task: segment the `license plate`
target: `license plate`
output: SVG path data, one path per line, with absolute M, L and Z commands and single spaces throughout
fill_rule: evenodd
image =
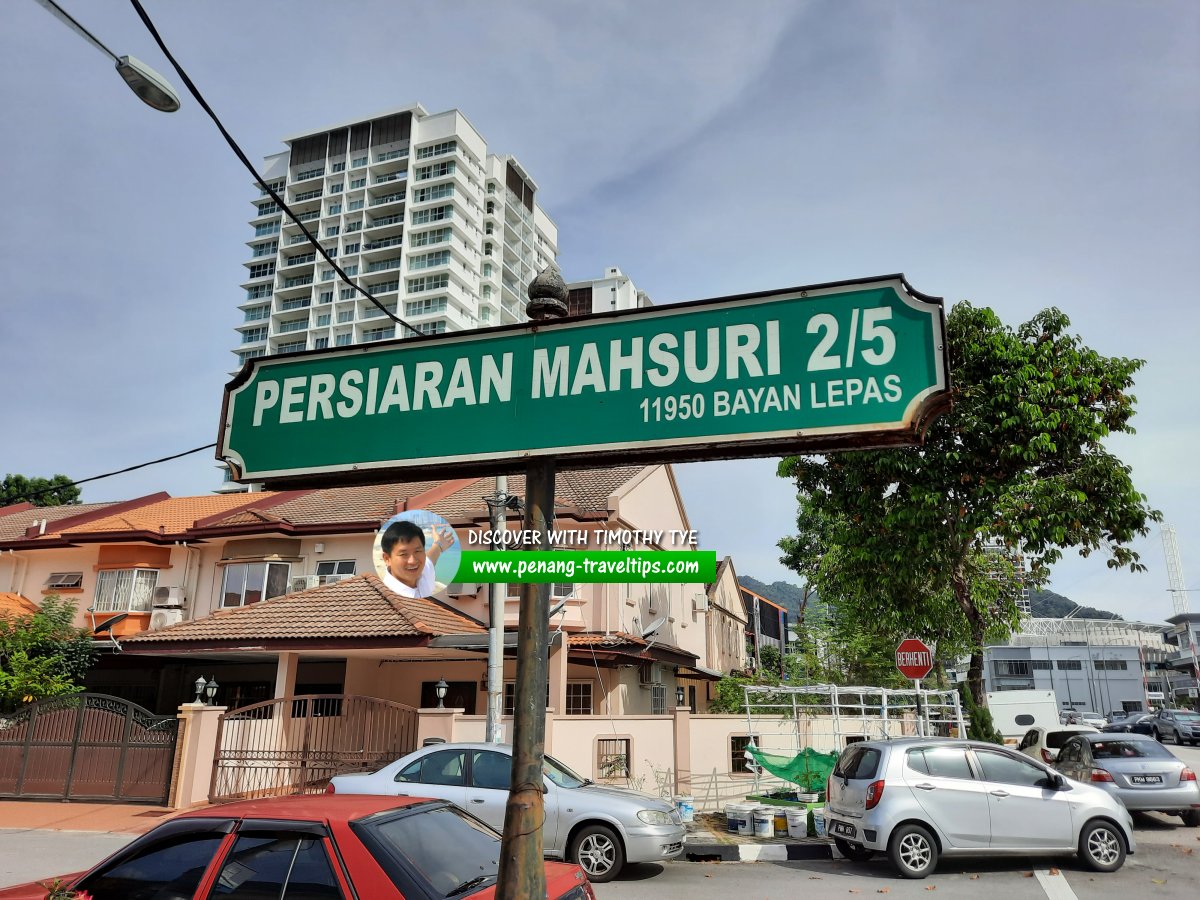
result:
M 1162 777 L 1158 775 L 1133 775 L 1129 777 L 1132 784 L 1162 784 Z
M 831 830 L 833 834 L 846 837 L 854 837 L 856 834 L 856 829 L 854 826 L 844 823 L 836 821 L 832 823 Z

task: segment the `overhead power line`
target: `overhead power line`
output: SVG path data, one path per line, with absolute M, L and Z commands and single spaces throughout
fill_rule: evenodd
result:
M 276 192 L 258 172 L 167 47 L 152 21 L 138 0 L 130 0 L 133 6 L 152 36 L 191 94 L 214 123 L 231 149 L 261 187 L 302 231 L 315 250 L 331 266 L 342 281 L 360 293 L 392 321 L 405 327 L 415 335 L 425 338 L 429 336 L 390 311 L 370 292 L 349 277 L 320 244 L 318 240 Z
M 54 493 L 70 487 L 76 487 L 83 484 L 126 473 L 179 458 L 196 453 L 214 448 L 216 443 L 211 443 L 206 445 L 150 461 L 134 465 L 110 472 L 41 490 L 26 495 L 27 500 L 47 494 Z

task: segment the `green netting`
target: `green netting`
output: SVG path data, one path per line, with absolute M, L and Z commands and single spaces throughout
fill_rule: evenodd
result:
M 750 744 L 745 751 L 764 769 L 771 774 L 802 787 L 809 791 L 820 791 L 824 789 L 828 778 L 836 765 L 838 757 L 837 752 L 821 753 L 811 748 L 806 748 L 792 758 L 764 752 Z

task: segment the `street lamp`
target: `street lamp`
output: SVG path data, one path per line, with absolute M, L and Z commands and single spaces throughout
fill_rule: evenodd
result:
M 203 696 L 208 682 L 204 676 L 199 676 L 194 684 L 195 690 L 195 703 L 204 703 L 204 698 Z
M 442 710 L 444 707 L 444 702 L 443 702 L 448 690 L 448 685 L 443 676 L 435 686 L 435 693 L 438 701 L 437 708 Z
M 36 0 L 40 4 L 92 44 L 114 60 L 118 73 L 134 93 L 145 103 L 155 109 L 165 112 L 174 112 L 180 108 L 180 101 L 170 84 L 157 72 L 136 58 L 128 55 L 119 57 L 89 32 L 52 0 Z
M 682 707 L 685 702 L 685 692 L 683 686 L 677 684 L 676 692 L 677 707 Z
M 207 698 L 208 705 L 213 705 L 218 688 L 218 684 L 214 677 L 208 681 L 205 687 L 205 694 Z

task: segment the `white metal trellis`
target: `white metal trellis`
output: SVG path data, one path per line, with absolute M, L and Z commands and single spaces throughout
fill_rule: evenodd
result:
M 966 726 L 958 692 L 954 690 L 898 689 L 869 686 L 840 686 L 829 683 L 790 686 L 744 686 L 744 702 L 748 732 L 759 749 L 780 755 L 797 754 L 807 747 L 823 752 L 839 752 L 849 743 L 860 740 L 887 739 L 903 736 L 966 736 Z M 756 793 L 762 770 L 755 766 Z

